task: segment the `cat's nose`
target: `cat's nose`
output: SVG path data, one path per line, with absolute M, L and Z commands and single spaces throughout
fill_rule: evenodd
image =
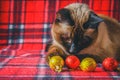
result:
M 70 54 L 75 54 L 79 52 L 76 48 L 77 48 L 74 43 L 73 43 L 70 48 L 69 51 Z

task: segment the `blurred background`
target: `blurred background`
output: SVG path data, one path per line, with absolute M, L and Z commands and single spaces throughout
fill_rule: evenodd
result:
M 67 5 L 73 3 L 85 3 L 89 5 L 89 7 L 95 11 L 95 13 L 104 14 L 114 18 L 120 21 L 120 0 L 0 0 L 0 49 L 7 48 L 5 47 L 11 46 L 8 48 L 14 49 L 18 49 L 37 50 L 44 50 L 45 48 L 46 43 L 51 39 L 50 34 L 51 25 L 55 18 L 55 13 L 61 8 L 62 8 Z

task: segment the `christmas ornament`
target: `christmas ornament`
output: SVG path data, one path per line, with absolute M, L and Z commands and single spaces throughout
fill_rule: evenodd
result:
M 112 71 L 116 70 L 118 66 L 118 62 L 113 58 L 107 57 L 109 58 L 105 58 L 103 61 L 102 65 L 104 69 L 108 71 Z
M 96 65 L 97 65 L 95 60 L 92 58 L 87 57 L 89 58 L 85 58 L 81 61 L 80 68 L 81 70 L 87 72 L 94 71 L 96 69 Z
M 49 62 L 49 65 L 51 69 L 57 72 L 61 72 L 64 65 L 64 61 L 62 57 L 58 56 L 55 56 L 51 57 L 51 58 Z
M 80 61 L 81 60 L 77 59 L 79 58 L 73 55 L 71 55 L 67 57 L 65 61 L 67 67 L 72 68 L 70 69 L 75 69 L 79 67 Z

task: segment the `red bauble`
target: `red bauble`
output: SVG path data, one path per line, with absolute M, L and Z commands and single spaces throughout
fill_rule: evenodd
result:
M 67 57 L 65 61 L 67 67 L 72 68 L 70 69 L 75 69 L 79 67 L 80 63 L 80 60 L 78 59 L 79 58 L 73 55 L 71 55 Z
M 118 62 L 113 58 L 107 57 L 109 58 L 104 59 L 103 63 L 102 64 L 103 68 L 108 71 L 112 71 L 116 70 L 118 66 Z

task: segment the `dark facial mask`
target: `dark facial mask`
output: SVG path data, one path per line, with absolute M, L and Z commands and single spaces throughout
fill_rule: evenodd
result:
M 74 35 L 73 41 L 69 50 L 69 52 L 75 54 L 79 52 L 81 50 L 87 47 L 91 44 L 92 40 L 89 36 L 83 36 L 84 33 L 81 29 L 77 28 Z M 88 20 L 83 26 L 84 29 L 92 28 L 93 29 L 97 29 L 97 28 L 99 24 L 99 23 L 103 21 L 103 19 L 98 16 L 92 12 L 91 12 Z
M 74 31 L 74 36 L 71 46 L 69 50 L 70 53 L 75 54 L 79 52 L 82 48 L 81 44 L 83 37 L 83 32 L 80 28 L 76 28 L 75 33 Z M 81 47 L 80 48 L 80 46 L 81 46 Z

